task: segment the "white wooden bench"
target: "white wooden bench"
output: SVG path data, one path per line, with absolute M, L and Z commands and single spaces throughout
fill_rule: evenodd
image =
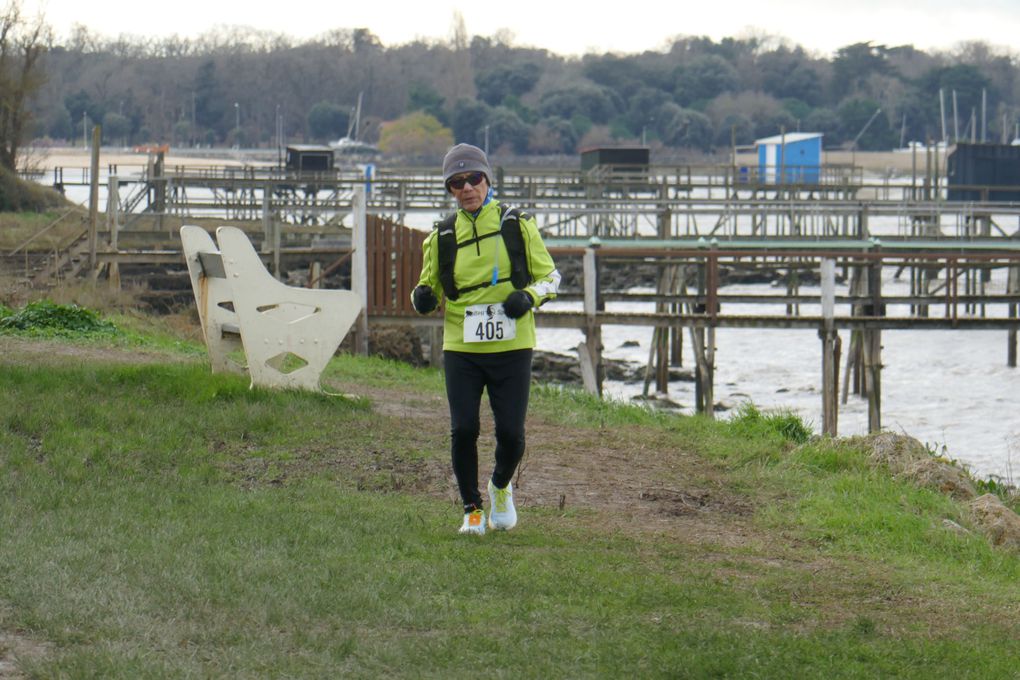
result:
M 219 227 L 216 231 L 216 244 L 204 228 L 185 225 L 179 230 L 213 372 L 248 372 L 253 386 L 323 391 L 320 382 L 321 373 L 360 313 L 362 306 L 359 296 L 350 291 L 297 288 L 282 284 L 270 275 L 245 233 L 235 227 Z M 232 356 L 242 349 L 246 364 L 235 361 Z

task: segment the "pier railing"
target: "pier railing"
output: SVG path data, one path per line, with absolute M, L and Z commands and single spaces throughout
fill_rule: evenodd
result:
M 944 183 L 934 178 L 866 178 L 855 167 L 823 167 L 812 182 L 771 182 L 758 166 L 653 166 L 638 176 L 614 174 L 603 176 L 563 170 L 497 170 L 495 180 L 501 199 L 537 215 L 546 236 L 569 238 L 678 238 L 696 236 L 727 238 L 761 238 L 790 237 L 855 239 L 890 235 L 960 238 L 1013 236 L 1020 228 L 1020 203 L 947 201 Z M 340 169 L 329 172 L 292 173 L 275 166 L 163 166 L 151 164 L 132 171 L 125 166 L 106 168 L 117 181 L 118 212 L 126 224 L 137 220 L 137 215 L 257 221 L 309 227 L 350 226 L 353 191 L 364 188 L 367 212 L 401 223 L 422 222 L 456 208 L 436 172 L 417 169 Z M 60 169 L 60 182 L 66 186 L 72 173 Z M 1006 191 L 1011 187 L 982 187 L 982 191 Z M 88 171 L 81 170 L 82 182 L 88 182 Z

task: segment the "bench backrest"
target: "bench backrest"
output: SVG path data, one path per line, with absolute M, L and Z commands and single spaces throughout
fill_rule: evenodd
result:
M 350 291 L 298 288 L 285 285 L 270 275 L 245 233 L 234 227 L 217 228 L 218 250 L 202 228 L 185 226 L 180 229 L 213 370 L 233 370 L 227 356 L 213 357 L 228 346 L 232 337 L 239 337 L 253 385 L 320 390 L 321 373 L 361 311 L 360 297 Z

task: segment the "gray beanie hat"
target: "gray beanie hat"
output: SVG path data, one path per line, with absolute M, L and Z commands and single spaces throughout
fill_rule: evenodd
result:
M 462 143 L 454 146 L 447 153 L 443 162 L 443 174 L 444 184 L 455 175 L 466 172 L 480 172 L 484 173 L 489 184 L 492 185 L 492 172 L 486 155 L 482 149 L 469 144 Z

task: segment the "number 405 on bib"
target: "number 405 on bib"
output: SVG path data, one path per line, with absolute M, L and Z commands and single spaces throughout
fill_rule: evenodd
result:
M 515 339 L 516 335 L 516 321 L 507 316 L 501 303 L 483 304 L 470 306 L 465 309 L 464 328 L 464 342 L 468 343 L 481 342 L 490 342 Z

